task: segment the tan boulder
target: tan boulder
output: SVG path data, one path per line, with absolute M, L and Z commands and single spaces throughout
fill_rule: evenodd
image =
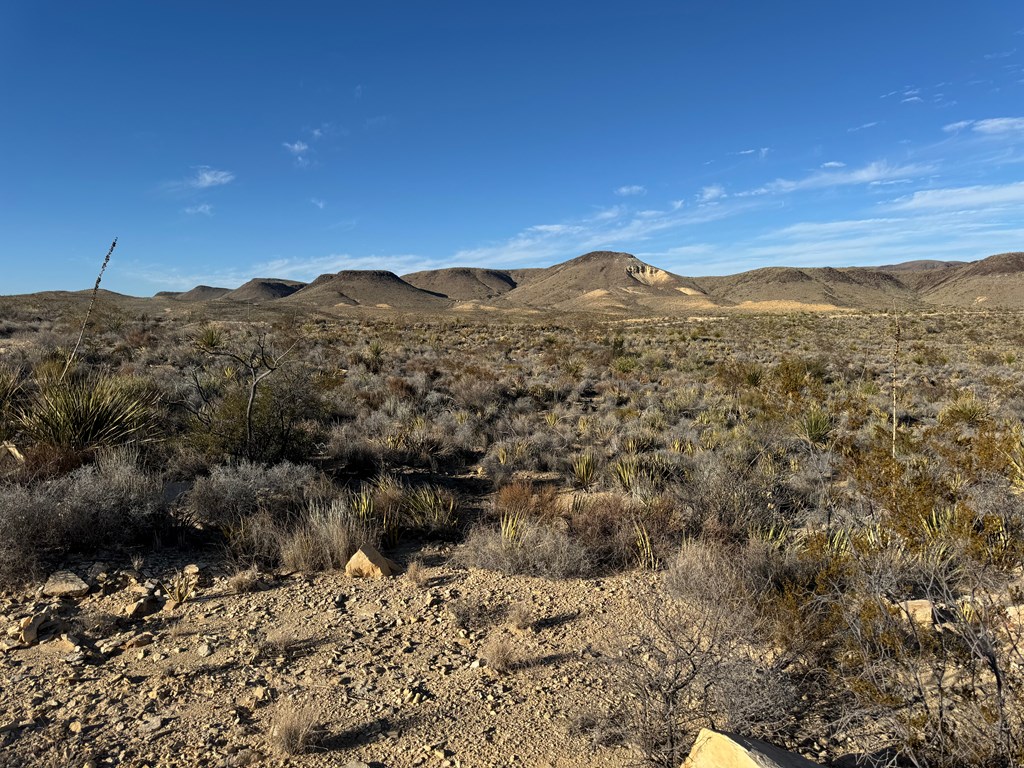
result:
M 61 598 L 70 597 L 81 597 L 88 593 L 89 585 L 75 574 L 69 571 L 57 571 L 50 576 L 43 588 L 44 595 Z
M 935 623 L 935 608 L 933 602 L 927 599 L 915 599 L 913 600 L 908 600 L 898 603 L 898 608 L 903 616 L 907 617 L 916 624 L 923 627 L 933 627 Z
M 39 638 L 39 630 L 44 623 L 49 620 L 50 616 L 48 612 L 44 612 L 40 614 L 23 618 L 19 625 L 20 632 L 19 637 L 20 642 L 26 645 L 31 645 L 37 642 Z
M 682 768 L 820 768 L 817 764 L 797 754 L 783 750 L 765 742 L 702 728 Z
M 348 561 L 345 568 L 346 575 L 353 578 L 380 578 L 392 576 L 396 569 L 393 563 L 386 558 L 372 545 L 366 544 L 359 549 Z

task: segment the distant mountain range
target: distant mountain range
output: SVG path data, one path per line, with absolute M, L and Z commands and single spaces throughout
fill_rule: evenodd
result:
M 769 267 L 726 276 L 692 278 L 674 274 L 643 262 L 629 253 L 596 251 L 547 268 L 502 270 L 466 267 L 422 271 L 401 276 L 381 270 L 348 270 L 322 275 L 309 284 L 279 278 L 256 278 L 235 289 L 199 286 L 182 293 L 162 292 L 153 298 L 176 302 L 279 302 L 321 310 L 368 307 L 409 311 L 482 310 L 516 309 L 522 311 L 592 312 L 617 314 L 660 315 L 689 310 L 735 307 L 748 309 L 824 311 L 838 309 L 884 310 L 896 303 L 903 308 L 938 306 L 971 308 L 1024 309 L 1024 252 L 1004 253 L 973 262 L 922 260 L 876 267 L 816 268 Z

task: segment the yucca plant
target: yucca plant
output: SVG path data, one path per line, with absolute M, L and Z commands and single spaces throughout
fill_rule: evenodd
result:
M 1017 433 L 1014 447 L 1007 455 L 1011 486 L 1013 493 L 1020 495 L 1024 495 L 1024 438 L 1020 434 L 1020 429 Z
M 939 422 L 953 424 L 961 423 L 967 426 L 976 427 L 990 419 L 990 407 L 987 403 L 979 399 L 972 390 L 966 389 L 958 392 L 950 402 L 939 412 Z
M 517 546 L 521 543 L 523 535 L 523 526 L 524 514 L 522 510 L 508 510 L 501 515 L 500 522 L 500 531 L 502 544 L 506 547 L 512 547 Z
M 414 526 L 434 531 L 449 531 L 456 527 L 457 519 L 456 499 L 448 490 L 431 486 L 421 486 L 407 493 L 404 505 L 411 522 Z
M 20 425 L 35 444 L 81 457 L 102 448 L 153 440 L 157 429 L 156 396 L 131 386 L 131 382 L 106 376 L 72 379 L 46 388 L 19 414 Z
M 821 448 L 828 444 L 834 430 L 834 420 L 828 412 L 818 407 L 813 407 L 801 416 L 797 424 L 797 433 L 800 439 L 807 443 L 811 448 Z
M 572 479 L 574 486 L 585 490 L 591 487 L 595 483 L 597 472 L 597 461 L 593 453 L 587 452 L 574 458 L 571 465 Z
M 660 564 L 654 551 L 649 531 L 641 520 L 636 519 L 633 526 L 634 530 L 634 540 L 636 548 L 636 561 L 639 568 L 643 570 L 656 570 Z
M 16 425 L 14 415 L 15 403 L 22 389 L 19 372 L 11 370 L 0 370 L 0 442 L 12 439 L 14 435 Z
M 623 489 L 628 492 L 634 488 L 641 475 L 642 468 L 639 458 L 635 456 L 626 456 L 617 461 L 613 466 L 613 471 L 618 482 Z

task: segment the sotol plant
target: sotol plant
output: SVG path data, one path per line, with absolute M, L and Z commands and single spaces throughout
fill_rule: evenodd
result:
M 50 387 L 42 391 L 19 417 L 22 428 L 37 444 L 72 454 L 85 454 L 99 449 L 152 439 L 155 433 L 157 422 L 154 396 L 131 386 L 128 381 L 102 376 L 77 379 Z

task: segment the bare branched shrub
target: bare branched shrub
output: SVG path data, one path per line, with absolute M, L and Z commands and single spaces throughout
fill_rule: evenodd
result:
M 688 542 L 666 576 L 666 600 L 656 599 L 647 604 L 644 621 L 620 652 L 617 669 L 625 694 L 622 703 L 629 737 L 647 765 L 676 768 L 684 760 L 700 727 L 726 728 L 759 735 L 775 734 L 789 723 L 799 698 L 785 671 L 786 661 L 759 638 L 759 625 L 751 596 L 725 556 L 705 544 Z

